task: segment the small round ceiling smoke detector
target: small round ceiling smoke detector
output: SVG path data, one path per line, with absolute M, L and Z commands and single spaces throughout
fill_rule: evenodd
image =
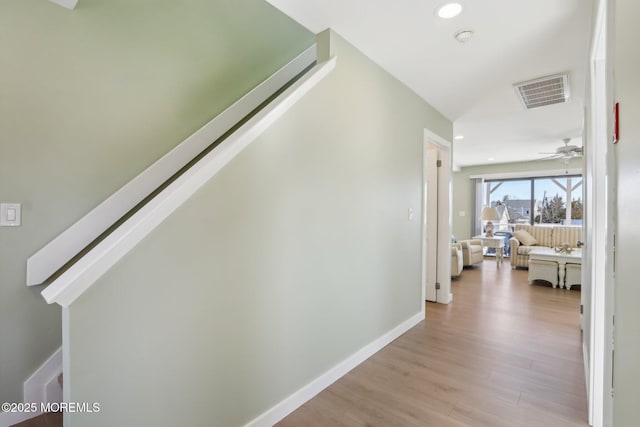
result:
M 474 33 L 472 30 L 464 29 L 466 30 L 461 30 L 455 33 L 454 37 L 457 41 L 461 43 L 465 43 L 467 42 L 473 37 Z
M 460 14 L 462 10 L 461 4 L 453 2 L 447 3 L 441 6 L 437 9 L 437 14 L 440 18 L 445 19 L 449 19 L 454 17 Z

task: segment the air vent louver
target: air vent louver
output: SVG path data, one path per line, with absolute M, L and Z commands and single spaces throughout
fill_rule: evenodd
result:
M 548 76 L 519 83 L 513 85 L 521 100 L 526 109 L 528 109 L 560 103 L 568 102 L 570 94 L 567 74 L 558 74 L 556 75 Z

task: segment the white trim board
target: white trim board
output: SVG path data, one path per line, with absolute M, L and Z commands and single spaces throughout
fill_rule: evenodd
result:
M 292 85 L 275 98 L 272 102 L 255 115 L 153 198 L 54 280 L 41 294 L 48 303 L 57 303 L 66 308 L 176 209 L 189 198 L 246 147 L 334 69 L 336 61 L 336 57 L 317 65 Z
M 27 286 L 40 285 L 137 205 L 141 201 L 158 188 L 205 149 L 308 67 L 316 60 L 316 45 L 314 44 L 193 134 L 121 188 L 38 251 L 27 260 Z
M 62 347 L 57 350 L 25 381 L 23 390 L 24 402 L 41 402 L 46 403 L 49 399 L 46 393 L 46 388 L 53 378 L 57 381 L 58 374 L 62 373 Z
M 53 381 L 57 383 L 57 377 L 62 371 L 62 348 L 58 348 L 25 382 L 23 388 L 24 403 L 36 403 L 38 410 L 37 412 L 21 412 L 17 413 L 7 412 L 0 412 L 0 427 L 7 427 L 40 415 L 40 404 L 45 403 L 52 402 L 52 397 L 47 394 L 47 389 Z
M 526 178 L 531 178 L 553 176 L 576 175 L 583 175 L 583 170 L 579 168 L 571 168 L 567 169 L 559 169 L 549 170 L 531 171 L 515 172 L 491 173 L 470 175 L 468 179 L 479 179 L 481 178 L 486 180 L 493 179 L 503 179 Z
M 586 343 L 583 338 L 582 348 L 583 352 L 583 362 L 585 383 L 585 387 L 587 399 L 589 398 L 590 384 L 589 352 Z
M 589 128 L 591 136 L 591 149 L 586 152 L 591 166 L 589 180 L 592 191 L 585 206 L 591 232 L 586 235 L 587 256 L 591 256 L 591 271 L 583 272 L 584 276 L 590 276 L 591 290 L 590 313 L 589 398 L 589 423 L 594 427 L 613 426 L 613 328 L 615 275 L 614 270 L 614 245 L 617 222 L 615 211 L 616 178 L 615 157 L 611 137 L 613 118 L 612 108 L 614 104 L 613 84 L 612 36 L 614 32 L 614 2 L 607 0 L 601 0 L 598 6 L 590 57 L 591 77 L 591 108 Z
M 245 427 L 268 427 L 272 426 L 283 419 L 292 412 L 301 406 L 336 381 L 417 324 L 425 318 L 424 310 L 421 311 L 362 348 L 326 372 L 245 425 Z

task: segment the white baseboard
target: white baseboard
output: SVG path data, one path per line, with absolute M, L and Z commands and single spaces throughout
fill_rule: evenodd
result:
M 586 343 L 583 338 L 582 346 L 583 352 L 583 362 L 585 374 L 585 383 L 587 400 L 590 401 L 589 382 L 589 375 L 590 371 L 589 362 L 589 355 L 588 350 L 586 346 Z
M 25 381 L 23 389 L 23 403 L 35 403 L 39 410 L 41 403 L 47 403 L 60 402 L 62 390 L 57 383 L 57 377 L 62 371 L 62 348 L 59 348 Z M 0 412 L 0 427 L 8 427 L 34 417 L 41 414 L 40 410 L 35 412 Z
M 273 407 L 246 424 L 245 427 L 271 427 L 340 378 L 371 356 L 421 321 L 425 319 L 425 314 L 423 310 L 367 345 L 356 352 L 341 362 Z
M 270 427 L 278 422 L 371 356 L 421 321 L 426 317 L 423 310 L 362 348 L 308 384 L 248 423 L 245 427 Z M 62 348 L 59 348 L 24 384 L 24 402 L 37 403 L 38 407 L 43 403 L 52 402 L 52 396 L 48 395 L 47 390 L 62 371 Z M 0 427 L 7 427 L 39 415 L 41 412 L 21 413 L 12 413 L 0 412 Z

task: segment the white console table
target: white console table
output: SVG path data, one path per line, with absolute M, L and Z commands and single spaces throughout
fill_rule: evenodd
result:
M 503 262 L 504 242 L 504 236 L 493 236 L 489 237 L 481 235 L 477 236 L 473 236 L 472 239 L 481 240 L 483 247 L 496 248 L 496 263 L 498 267 Z

